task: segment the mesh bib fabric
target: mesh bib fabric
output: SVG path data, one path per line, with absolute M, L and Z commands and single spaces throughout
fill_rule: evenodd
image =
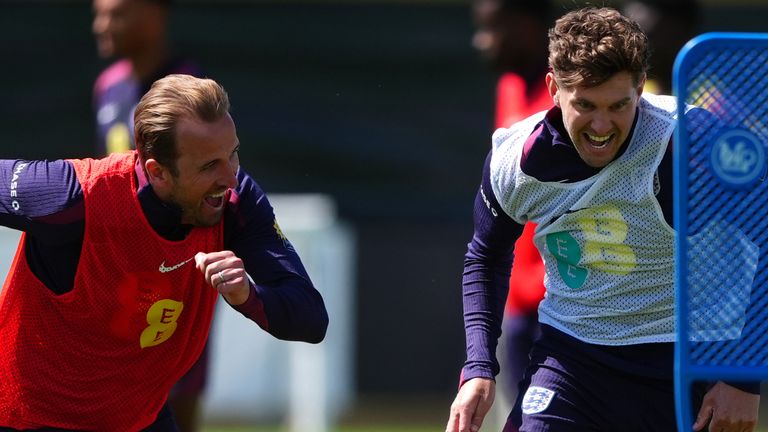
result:
M 518 223 L 532 221 L 538 224 L 534 240 L 545 262 L 547 295 L 539 307 L 540 321 L 586 342 L 607 345 L 620 345 L 653 342 L 669 342 L 674 340 L 673 244 L 674 232 L 666 222 L 655 196 L 656 171 L 663 157 L 676 122 L 674 97 L 644 95 L 641 99 L 637 124 L 625 153 L 592 177 L 575 183 L 541 182 L 521 172 L 520 161 L 523 145 L 533 127 L 542 117 L 537 115 L 506 130 L 499 130 L 494 137 L 494 151 L 491 163 L 491 179 L 493 190 L 503 209 Z
M 153 422 L 165 401 L 171 387 L 191 366 L 201 353 L 210 327 L 217 292 L 205 283 L 203 275 L 196 269 L 193 258 L 196 253 L 222 250 L 222 225 L 193 229 L 185 241 L 171 242 L 158 237 L 146 220 L 136 196 L 134 174 L 135 153 L 113 155 L 106 159 L 72 161 L 84 193 L 86 218 L 84 243 L 72 291 L 62 295 L 54 295 L 30 272 L 25 255 L 23 237 L 0 300 L 0 419 L 0 425 L 23 429 L 43 426 L 75 430 L 122 431 L 140 430 Z

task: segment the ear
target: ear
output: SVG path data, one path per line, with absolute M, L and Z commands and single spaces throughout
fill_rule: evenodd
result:
M 172 185 L 172 175 L 169 169 L 168 169 L 154 159 L 148 159 L 144 164 L 148 179 L 149 182 L 159 197 L 164 196 L 166 191 L 168 191 Z
M 647 78 L 647 76 L 644 72 L 640 77 L 637 89 L 638 97 L 638 98 L 642 95 Z
M 554 106 L 560 107 L 559 94 L 559 88 L 555 78 L 553 72 L 548 72 L 545 78 L 546 85 L 548 89 L 549 93 L 553 100 Z

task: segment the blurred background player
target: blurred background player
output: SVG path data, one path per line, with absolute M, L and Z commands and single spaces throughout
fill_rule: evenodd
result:
M 116 62 L 105 69 L 95 81 L 93 97 L 97 123 L 97 153 L 101 155 L 134 149 L 132 124 L 133 110 L 141 97 L 157 79 L 174 73 L 202 76 L 200 69 L 194 62 L 176 57 L 172 53 L 168 37 L 168 21 L 172 0 L 93 0 L 94 19 L 92 27 L 99 55 L 105 59 L 117 58 Z
M 621 9 L 622 14 L 636 21 L 647 35 L 652 53 L 648 79 L 644 90 L 656 94 L 672 94 L 672 72 L 676 56 L 685 43 L 697 34 L 700 12 L 699 2 L 695 0 L 631 0 L 625 2 Z
M 552 13 L 551 1 L 539 0 L 474 0 L 473 5 L 473 15 L 477 29 L 473 38 L 473 45 L 496 72 L 500 74 L 497 86 L 495 128 L 507 127 L 531 115 L 552 108 L 552 99 L 547 89 L 545 79 L 548 69 L 547 48 L 547 33 Z M 508 294 L 505 306 L 501 345 L 503 352 L 502 383 L 501 389 L 510 402 L 515 400 L 517 387 L 528 361 L 528 354 L 533 340 L 539 332 L 537 307 L 544 294 L 544 269 L 542 259 L 532 240 L 535 224 L 529 222 L 515 245 L 514 261 L 510 277 Z
M 105 59 L 118 59 L 100 74 L 95 83 L 93 93 L 94 109 L 96 116 L 97 134 L 96 155 L 101 156 L 107 154 L 126 151 L 135 148 L 133 136 L 133 113 L 138 102 L 156 80 L 170 74 L 184 74 L 202 77 L 202 72 L 195 62 L 177 57 L 172 52 L 168 36 L 168 24 L 172 0 L 93 0 L 93 30 L 99 56 Z M 182 432 L 193 432 L 199 429 L 199 404 L 205 387 L 208 369 L 208 345 L 198 361 L 173 389 L 169 401 Z

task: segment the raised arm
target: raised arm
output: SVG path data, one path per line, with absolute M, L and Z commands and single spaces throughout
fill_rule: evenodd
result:
M 225 236 L 225 246 L 242 259 L 246 271 L 251 280 L 251 292 L 244 304 L 233 306 L 237 310 L 256 322 L 272 335 L 280 339 L 318 343 L 324 339 L 328 323 L 328 316 L 322 297 L 312 283 L 296 251 L 280 230 L 267 197 L 253 179 L 241 170 L 238 175 L 237 204 L 233 207 L 236 213 L 228 215 Z
M 0 224 L 15 229 L 24 231 L 33 236 L 46 236 L 49 243 L 61 239 L 68 240 L 73 234 L 67 230 L 61 230 L 56 228 L 73 223 L 83 223 L 83 195 L 72 165 L 64 160 L 47 161 L 0 160 L 0 220 Z
M 82 190 L 70 163 L 62 160 L 49 161 L 0 160 L 0 225 L 26 232 L 26 247 L 28 262 L 34 274 L 54 293 L 60 294 L 71 291 L 82 246 L 84 228 L 84 206 Z

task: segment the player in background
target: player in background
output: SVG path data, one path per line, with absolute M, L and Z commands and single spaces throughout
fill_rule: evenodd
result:
M 552 101 L 544 79 L 549 68 L 546 55 L 548 30 L 552 13 L 552 2 L 543 0 L 474 0 L 473 5 L 473 15 L 477 29 L 473 38 L 473 45 L 496 72 L 500 74 L 497 85 L 495 128 L 507 127 L 531 115 L 552 108 Z M 517 387 L 528 362 L 528 355 L 533 341 L 539 333 L 537 308 L 544 294 L 544 267 L 540 255 L 533 242 L 534 223 L 528 223 L 515 245 L 514 259 L 509 282 L 509 290 L 504 310 L 502 338 L 500 346 L 503 351 L 502 365 L 503 389 L 509 401 L 514 401 L 517 394 Z
M 118 152 L 124 152 L 134 148 L 133 112 L 141 96 L 147 92 L 154 81 L 167 75 L 177 73 L 202 77 L 202 72 L 195 62 L 177 57 L 173 54 L 168 35 L 168 24 L 173 0 L 93 0 L 92 6 L 94 15 L 92 26 L 99 56 L 105 59 L 117 59 L 98 76 L 93 89 L 93 100 L 97 129 L 96 155 L 102 155 Z M 204 392 L 208 375 L 209 351 L 207 346 L 196 365 L 178 383 L 171 394 L 170 402 L 182 432 L 196 432 L 199 428 L 200 403 Z
M 610 8 L 584 8 L 564 14 L 549 32 L 549 66 L 546 82 L 555 107 L 494 133 L 492 150 L 485 164 L 481 186 L 475 201 L 475 231 L 465 259 L 463 290 L 467 354 L 461 387 L 452 405 L 446 431 L 477 432 L 496 396 L 494 377 L 500 370 L 494 351 L 501 331 L 502 311 L 514 243 L 529 220 L 539 223 L 533 240 L 544 258 L 547 294 L 539 306 L 541 336 L 534 344 L 519 395 L 504 431 L 555 432 L 597 430 L 676 431 L 673 376 L 674 338 L 674 233 L 672 226 L 671 136 L 676 124 L 676 98 L 643 93 L 649 60 L 648 41 L 638 24 Z M 759 384 L 715 382 L 698 384 L 693 390 L 697 417 L 693 428 L 732 432 L 754 431 L 759 407 Z M 704 110 L 691 108 L 686 115 L 697 121 L 691 113 Z
M 172 0 L 93 0 L 92 4 L 94 15 L 92 26 L 99 56 L 105 59 L 118 59 L 99 75 L 93 88 L 93 98 L 97 124 L 97 154 L 101 155 L 133 149 L 133 110 L 141 97 L 157 79 L 170 74 L 186 74 L 201 77 L 202 72 L 195 62 L 177 57 L 173 54 L 168 37 L 168 23 Z

